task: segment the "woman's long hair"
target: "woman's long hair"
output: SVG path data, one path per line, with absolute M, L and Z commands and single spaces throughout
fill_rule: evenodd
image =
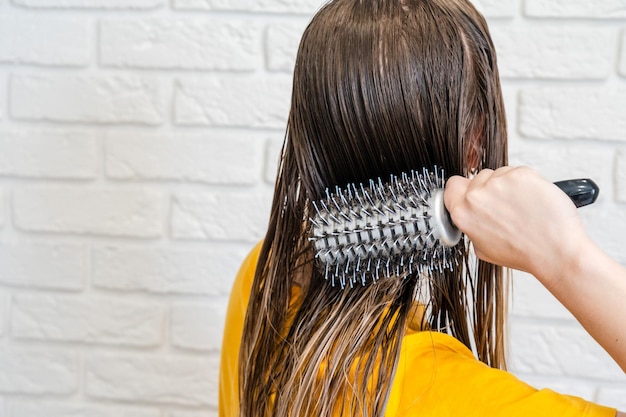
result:
M 465 0 L 333 0 L 318 12 L 302 36 L 295 68 L 291 109 L 281 158 L 268 230 L 261 251 L 246 316 L 240 356 L 240 415 L 245 417 L 354 415 L 382 417 L 398 359 L 402 338 L 419 292 L 426 296 L 422 327 L 452 335 L 474 351 L 482 362 L 504 369 L 504 332 L 506 289 L 502 268 L 474 259 L 465 246 L 460 251 L 457 270 L 379 280 L 376 284 L 343 289 L 331 286 L 312 265 L 313 250 L 308 241 L 310 202 L 323 197 L 326 189 L 436 166 L 444 169 L 447 175 L 467 175 L 482 168 L 496 168 L 506 164 L 506 126 L 494 48 L 484 18 Z

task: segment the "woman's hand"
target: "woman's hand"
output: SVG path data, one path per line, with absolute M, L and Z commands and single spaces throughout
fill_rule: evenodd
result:
M 574 204 L 558 187 L 542 178 L 538 173 L 527 167 L 504 167 L 497 170 L 483 170 L 471 180 L 456 176 L 448 180 L 444 197 L 446 206 L 455 225 L 469 237 L 479 258 L 489 262 L 524 271 L 550 279 L 560 279 L 564 264 L 568 264 L 580 254 L 586 252 L 587 245 L 591 244 Z
M 562 191 L 529 168 L 504 167 L 495 171 L 484 170 L 471 180 L 460 177 L 453 177 L 448 180 L 444 196 L 445 202 L 453 221 L 472 241 L 478 257 L 489 262 L 532 273 L 580 322 L 585 328 L 626 372 L 626 273 L 626 269 L 606 254 L 589 239 L 574 204 Z

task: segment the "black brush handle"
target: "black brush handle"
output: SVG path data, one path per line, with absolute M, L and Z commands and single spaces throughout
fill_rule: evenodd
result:
M 567 194 L 578 209 L 579 208 L 594 203 L 599 195 L 599 188 L 595 182 L 590 179 L 572 179 L 570 180 L 566 180 L 553 183 Z

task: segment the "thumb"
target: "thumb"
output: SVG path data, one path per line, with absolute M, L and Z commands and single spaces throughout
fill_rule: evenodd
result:
M 447 181 L 444 194 L 444 203 L 449 212 L 453 212 L 455 208 L 462 204 L 469 186 L 470 180 L 466 178 L 459 176 L 451 176 Z

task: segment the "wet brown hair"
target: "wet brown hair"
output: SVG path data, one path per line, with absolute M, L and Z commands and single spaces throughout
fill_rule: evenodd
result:
M 302 37 L 295 67 L 291 110 L 279 167 L 269 227 L 260 254 L 245 321 L 240 358 L 240 415 L 247 417 L 276 416 L 328 416 L 334 413 L 358 416 L 382 416 L 406 327 L 419 292 L 427 305 L 422 319 L 423 327 L 450 334 L 475 351 L 478 358 L 491 366 L 504 368 L 504 334 L 506 287 L 502 268 L 473 259 L 463 247 L 456 272 L 434 272 L 428 276 L 413 274 L 403 279 L 384 279 L 373 285 L 345 289 L 331 286 L 316 269 L 311 267 L 312 250 L 307 239 L 310 200 L 322 198 L 326 189 L 437 165 L 449 175 L 467 175 L 482 168 L 496 168 L 506 164 L 506 126 L 494 49 L 484 18 L 465 0 L 334 0 L 318 11 Z

